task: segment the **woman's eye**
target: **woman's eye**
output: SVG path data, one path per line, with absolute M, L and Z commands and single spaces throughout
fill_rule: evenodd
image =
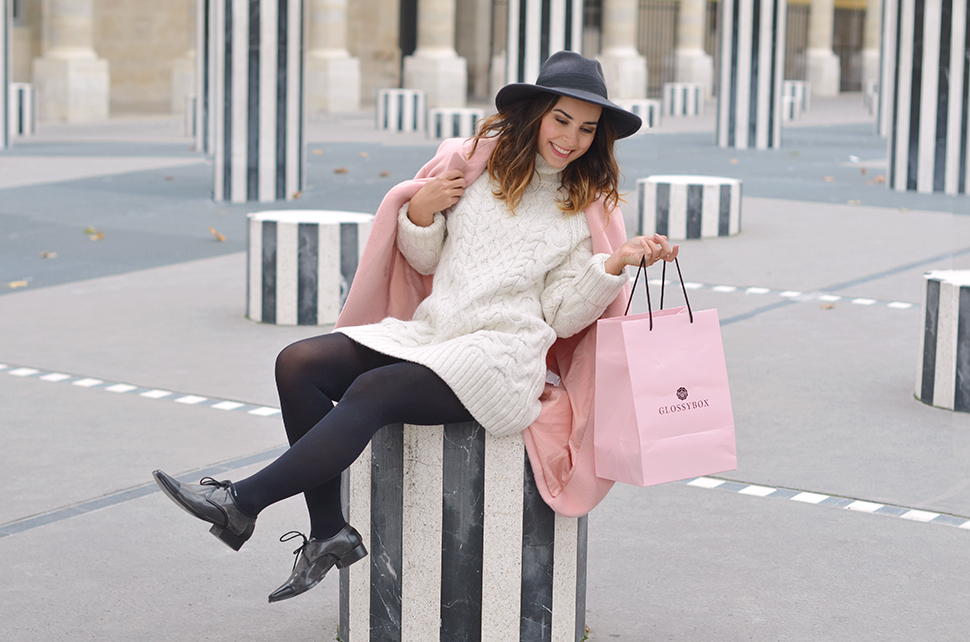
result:
M 595 130 L 588 128 L 583 128 L 582 131 L 587 134 L 591 134 L 595 133 Z
M 568 123 L 568 122 L 562 119 L 557 119 L 557 123 L 564 126 L 569 124 Z

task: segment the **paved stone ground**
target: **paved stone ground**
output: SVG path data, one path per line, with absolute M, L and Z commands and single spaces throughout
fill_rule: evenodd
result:
M 590 517 L 588 621 L 591 641 L 962 640 L 970 626 L 970 431 L 970 416 L 927 407 L 913 398 L 920 325 L 920 275 L 931 268 L 970 268 L 970 209 L 966 198 L 891 192 L 875 179 L 886 170 L 886 150 L 857 94 L 813 102 L 813 111 L 785 131 L 783 148 L 772 151 L 721 150 L 713 146 L 713 116 L 668 120 L 658 129 L 620 144 L 627 189 L 640 177 L 658 173 L 716 174 L 744 179 L 743 230 L 736 237 L 683 242 L 682 263 L 695 309 L 719 309 L 737 424 L 739 468 L 715 478 L 643 489 L 619 485 Z M 237 554 L 225 548 L 156 491 L 149 474 L 154 467 L 193 477 L 241 478 L 275 455 L 284 442 L 272 379 L 274 355 L 291 341 L 325 330 L 260 325 L 245 319 L 245 215 L 267 205 L 223 205 L 210 200 L 211 167 L 183 135 L 177 118 L 119 120 L 94 125 L 49 127 L 0 154 L 0 436 L 0 615 L 4 640 L 334 640 L 337 625 L 335 577 L 300 599 L 269 605 L 265 597 L 288 576 L 294 546 L 275 536 L 306 525 L 301 501 L 286 501 L 264 512 L 257 535 Z M 275 207 L 374 210 L 385 189 L 412 174 L 432 154 L 435 143 L 418 136 L 374 132 L 369 113 L 311 121 L 306 190 L 299 200 Z

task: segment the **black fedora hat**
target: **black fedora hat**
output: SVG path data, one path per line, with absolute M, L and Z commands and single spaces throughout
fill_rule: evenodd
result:
M 541 93 L 547 93 L 574 98 L 601 106 L 604 110 L 603 114 L 613 122 L 618 138 L 624 138 L 633 134 L 641 127 L 642 122 L 639 117 L 608 100 L 606 87 L 601 65 L 598 61 L 585 58 L 577 53 L 569 51 L 559 51 L 550 56 L 542 66 L 536 84 L 518 83 L 506 85 L 496 95 L 495 104 L 499 111 L 503 111 L 509 105 L 522 99 L 529 98 Z

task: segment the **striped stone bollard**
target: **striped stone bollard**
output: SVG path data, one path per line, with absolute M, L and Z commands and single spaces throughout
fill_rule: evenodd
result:
M 10 129 L 8 125 L 10 103 L 9 88 L 11 77 L 12 39 L 12 3 L 1 0 L 0 5 L 0 150 L 8 148 L 10 141 Z
M 783 121 L 793 121 L 799 118 L 802 112 L 800 100 L 793 96 L 782 96 L 782 117 Z
M 619 106 L 631 112 L 640 117 L 643 122 L 642 128 L 637 133 L 644 133 L 647 129 L 659 126 L 661 121 L 662 102 L 655 99 L 618 99 L 613 101 Z
M 249 214 L 248 264 L 247 275 L 247 316 L 252 320 L 281 325 L 325 325 L 335 323 L 351 286 L 373 219 L 372 215 L 350 212 L 307 210 L 281 210 Z
M 806 112 L 810 110 L 811 104 L 811 82 L 800 80 L 784 80 L 782 95 L 794 98 L 799 105 L 800 112 Z
M 947 270 L 926 273 L 923 283 L 923 299 L 924 323 L 921 337 L 915 394 L 923 402 L 936 407 L 963 412 L 970 412 L 970 270 Z
M 213 3 L 212 35 L 214 58 L 212 124 L 214 128 L 213 138 L 214 200 L 235 202 L 288 200 L 298 198 L 304 187 L 305 149 L 303 59 L 305 49 L 302 0 L 227 0 Z
M 876 112 L 879 100 L 879 81 L 876 79 L 867 79 L 864 84 L 864 108 L 871 114 L 875 114 Z
M 428 137 L 438 139 L 457 137 L 467 138 L 475 135 L 478 122 L 485 117 L 485 110 L 478 108 L 433 108 L 428 111 Z
M 892 105 L 887 186 L 898 191 L 941 192 L 952 195 L 967 194 L 970 181 L 970 163 L 967 158 L 970 145 L 970 128 L 966 125 L 970 119 L 970 34 L 968 30 L 968 7 L 966 2 L 922 2 L 886 0 L 894 8 L 895 20 L 891 41 L 896 55 L 892 83 L 883 83 L 892 93 Z
M 9 103 L 8 107 L 9 129 L 10 135 L 14 137 L 24 137 L 33 135 L 35 131 L 35 113 L 34 90 L 33 85 L 26 83 L 9 83 Z
M 718 27 L 720 35 L 716 145 L 722 148 L 738 148 L 775 149 L 781 146 L 782 85 L 784 66 L 787 0 L 753 0 L 746 2 L 719 2 Z
M 643 235 L 662 234 L 673 240 L 693 239 L 733 235 L 740 232 L 741 216 L 741 181 L 737 179 L 705 176 L 671 175 L 649 177 L 637 180 L 638 208 L 637 234 Z
M 194 95 L 189 95 L 185 97 L 184 126 L 184 132 L 185 136 L 195 138 L 197 129 L 197 115 L 196 104 L 197 100 Z
M 664 83 L 662 92 L 663 98 L 663 113 L 667 116 L 693 116 L 704 115 L 704 88 L 700 83 L 677 82 Z
M 580 642 L 585 636 L 587 519 L 559 517 L 544 503 L 536 487 L 521 435 L 494 438 L 475 422 L 439 426 L 392 425 L 382 429 L 344 477 L 343 489 L 349 522 L 359 530 L 371 554 L 361 562 L 340 571 L 339 637 L 343 642 L 424 641 Z
M 417 89 L 382 89 L 378 91 L 376 106 L 376 126 L 378 130 L 382 130 L 398 132 L 426 132 L 427 101 L 425 91 Z

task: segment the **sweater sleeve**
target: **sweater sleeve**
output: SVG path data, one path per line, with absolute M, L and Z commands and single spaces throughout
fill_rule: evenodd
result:
M 555 268 L 547 274 L 544 289 L 541 295 L 541 302 L 544 319 L 555 331 L 558 337 L 565 338 L 574 335 L 598 319 L 607 307 L 619 294 L 628 277 L 626 272 L 618 276 L 607 273 L 604 266 L 609 254 L 593 254 L 591 238 L 587 237 Z
M 440 257 L 446 234 L 446 217 L 440 212 L 435 213 L 432 224 L 426 227 L 417 226 L 407 217 L 409 203 L 405 203 L 399 211 L 397 240 L 398 248 L 412 267 L 422 275 L 430 275 L 434 273 Z

